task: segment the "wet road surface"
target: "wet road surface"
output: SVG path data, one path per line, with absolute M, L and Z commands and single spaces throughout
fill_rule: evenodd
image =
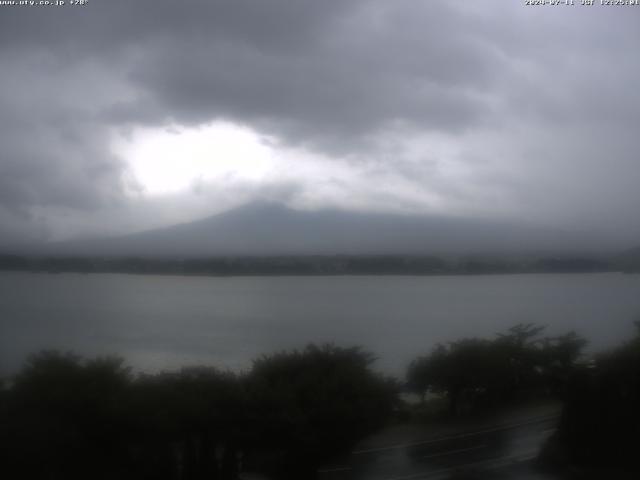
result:
M 469 430 L 422 440 L 359 449 L 355 451 L 343 462 L 320 469 L 317 476 L 321 480 L 373 480 L 466 479 L 547 479 L 554 478 L 535 472 L 533 464 L 544 442 L 555 430 L 558 419 L 557 414 L 525 418 L 514 422 L 488 425 L 478 429 Z

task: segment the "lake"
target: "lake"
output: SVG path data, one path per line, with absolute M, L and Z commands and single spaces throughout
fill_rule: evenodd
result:
M 383 372 L 400 376 L 413 357 L 428 352 L 434 344 L 468 336 L 490 336 L 520 322 L 534 322 L 547 325 L 549 335 L 575 330 L 589 339 L 591 351 L 609 347 L 629 337 L 634 331 L 633 320 L 640 317 L 640 276 L 614 273 L 586 274 L 537 274 L 465 276 L 354 276 L 316 277 L 196 277 L 105 274 L 47 274 L 0 272 L 0 371 L 3 375 L 17 370 L 28 354 L 44 348 L 68 349 L 86 355 L 119 354 L 138 370 L 150 371 L 204 363 L 237 370 L 250 367 L 252 358 L 264 353 L 304 346 L 308 343 L 334 342 L 343 346 L 360 345 L 380 357 L 374 366 Z

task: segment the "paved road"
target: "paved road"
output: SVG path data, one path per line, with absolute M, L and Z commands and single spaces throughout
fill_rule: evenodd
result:
M 341 464 L 327 466 L 319 471 L 319 479 L 324 480 L 358 480 L 483 479 L 543 479 L 552 478 L 536 473 L 533 468 L 533 460 L 537 455 L 542 444 L 555 431 L 558 415 L 545 415 L 522 419 L 516 422 L 498 424 L 424 440 L 365 448 L 355 451 Z

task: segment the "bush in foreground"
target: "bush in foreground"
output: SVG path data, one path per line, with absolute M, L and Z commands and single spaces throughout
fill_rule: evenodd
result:
M 134 377 L 119 358 L 83 359 L 75 355 L 49 351 L 32 356 L 10 386 L 0 389 L 0 414 L 3 470 L 18 478 L 79 479 L 234 479 L 243 467 L 294 478 L 308 478 L 321 462 L 348 449 L 366 434 L 381 426 L 391 413 L 395 400 L 395 385 L 370 370 L 372 356 L 361 349 L 311 345 L 300 351 L 284 352 L 258 358 L 248 374 L 238 375 L 208 367 L 185 368 L 177 372 Z
M 638 458 L 640 445 L 640 323 L 636 323 L 638 328 L 635 338 L 615 349 L 597 356 L 593 365 L 578 371 L 572 376 L 564 409 L 558 431 L 546 446 L 541 457 L 542 463 L 548 466 L 581 468 L 594 471 L 600 469 L 606 470 L 613 469 L 625 472 L 640 472 L 640 462 Z
M 469 338 L 458 340 L 445 345 L 438 344 L 430 354 L 416 359 L 410 365 L 407 372 L 407 383 L 410 389 L 424 398 L 428 392 L 442 395 L 448 400 L 450 414 L 455 415 L 489 406 L 494 406 L 537 395 L 564 394 L 566 383 L 577 362 L 586 341 L 573 332 L 556 337 L 540 337 L 544 327 L 527 324 L 516 326 L 493 339 Z

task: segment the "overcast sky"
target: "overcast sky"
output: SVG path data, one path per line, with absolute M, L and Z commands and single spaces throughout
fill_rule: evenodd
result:
M 640 7 L 524 6 L 525 1 L 307 0 L 89 0 L 86 5 L 52 7 L 0 6 L 0 234 L 5 239 L 56 239 L 84 235 L 118 234 L 200 218 L 254 200 L 272 200 L 301 209 L 332 208 L 371 211 L 414 212 L 507 219 L 587 230 L 607 230 L 632 244 L 640 242 L 640 128 Z

